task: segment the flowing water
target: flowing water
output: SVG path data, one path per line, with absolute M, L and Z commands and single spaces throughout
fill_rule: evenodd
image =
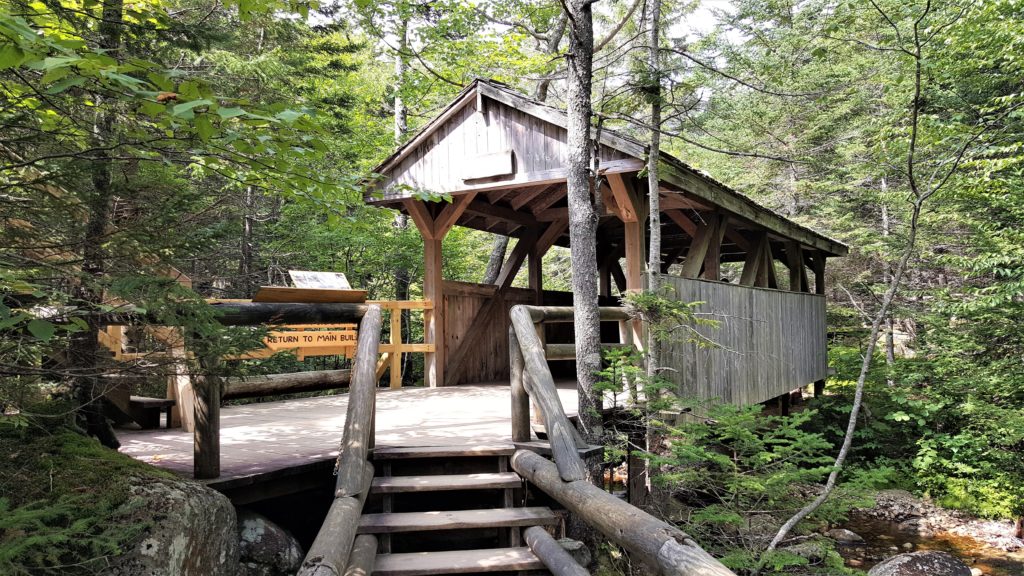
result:
M 984 574 L 992 576 L 1024 576 L 1024 551 L 1009 553 L 969 537 L 940 532 L 931 536 L 923 536 L 914 531 L 900 530 L 897 523 L 863 516 L 854 515 L 843 527 L 864 537 L 866 545 L 858 546 L 841 546 L 839 550 L 849 566 L 866 570 L 885 559 L 902 552 L 922 550 L 935 550 L 944 551 L 958 557 L 972 567 L 980 569 Z M 912 545 L 912 550 L 905 547 L 906 542 Z

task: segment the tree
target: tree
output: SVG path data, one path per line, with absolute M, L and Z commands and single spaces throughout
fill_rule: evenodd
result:
M 574 314 L 574 333 L 576 350 L 580 421 L 584 437 L 593 442 L 600 438 L 601 421 L 600 400 L 594 390 L 601 364 L 600 329 L 598 301 L 597 234 L 598 217 L 595 202 L 598 196 L 592 193 L 595 184 L 596 161 L 591 131 L 591 95 L 593 44 L 593 27 L 591 3 L 585 0 L 571 0 L 564 5 L 569 23 L 569 43 L 566 57 L 568 78 L 566 93 L 568 133 L 567 196 L 568 204 Z

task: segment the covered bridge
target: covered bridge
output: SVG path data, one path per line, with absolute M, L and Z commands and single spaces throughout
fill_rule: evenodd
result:
M 542 285 L 542 258 L 553 245 L 568 246 L 566 113 L 531 99 L 497 82 L 478 80 L 466 87 L 450 105 L 374 171 L 381 176 L 365 199 L 370 203 L 399 210 L 411 216 L 423 238 L 425 263 L 424 298 L 435 304 L 425 317 L 425 341 L 436 349 L 426 357 L 425 378 L 429 387 L 508 379 L 508 311 L 513 304 L 571 304 L 570 293 L 545 291 Z M 700 329 L 721 347 L 701 348 L 682 340 L 667 346 L 667 360 L 683 393 L 741 403 L 761 402 L 825 378 L 827 368 L 824 285 L 826 258 L 845 255 L 848 247 L 777 214 L 664 152 L 660 159 L 664 283 L 673 287 L 679 300 L 706 302 L 701 311 L 721 323 L 717 329 Z M 637 174 L 644 168 L 648 148 L 635 140 L 606 129 L 599 133 L 599 168 L 604 211 L 599 217 L 598 250 L 602 304 L 616 305 L 615 294 L 643 288 L 646 258 L 647 182 Z M 494 286 L 446 281 L 442 275 L 442 243 L 448 231 L 456 225 L 519 238 Z M 511 287 L 523 264 L 528 266 L 529 289 Z M 451 202 L 423 201 L 420 192 L 451 195 Z M 550 331 L 550 342 L 567 336 Z

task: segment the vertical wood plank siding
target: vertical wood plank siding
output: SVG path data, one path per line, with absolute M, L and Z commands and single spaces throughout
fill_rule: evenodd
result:
M 679 336 L 664 345 L 663 364 L 671 368 L 665 375 L 677 385 L 682 396 L 718 400 L 739 405 L 763 402 L 826 377 L 827 365 L 825 298 L 820 295 L 754 288 L 725 283 L 663 275 L 662 284 L 673 288 L 677 300 L 687 302 L 705 302 L 697 310 L 699 317 L 719 321 L 719 327 L 698 327 L 695 331 L 715 344 L 709 348 L 687 341 L 688 331 L 680 331 Z
M 511 288 L 496 296 L 495 286 L 445 281 L 444 287 L 446 358 L 451 358 L 451 354 L 457 349 L 473 323 L 484 322 L 489 326 L 467 352 L 470 356 L 466 360 L 466 366 L 460 382 L 475 382 L 508 381 L 509 369 L 508 334 L 510 308 L 517 304 L 533 304 L 535 296 L 532 290 L 517 288 Z M 484 303 L 496 297 L 503 299 L 486 318 L 477 318 L 478 314 Z
M 464 106 L 390 172 L 384 186 L 401 185 L 437 193 L 456 192 L 465 188 L 463 166 L 479 156 L 513 150 L 515 173 L 534 173 L 564 168 L 567 158 L 567 133 L 565 129 L 499 102 L 485 98 L 485 110 L 483 114 L 477 112 L 474 105 Z M 602 160 L 615 160 L 628 158 L 626 154 L 603 145 L 600 154 Z

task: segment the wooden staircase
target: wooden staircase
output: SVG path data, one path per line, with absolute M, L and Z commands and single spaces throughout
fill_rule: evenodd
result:
M 509 458 L 516 448 L 511 444 L 494 446 L 377 448 L 370 456 L 376 470 L 357 533 L 377 535 L 379 545 L 373 574 L 379 576 L 421 576 L 447 574 L 546 573 L 544 564 L 522 541 L 521 530 L 531 526 L 561 527 L 561 517 L 549 508 L 523 506 L 523 479 L 509 468 Z

